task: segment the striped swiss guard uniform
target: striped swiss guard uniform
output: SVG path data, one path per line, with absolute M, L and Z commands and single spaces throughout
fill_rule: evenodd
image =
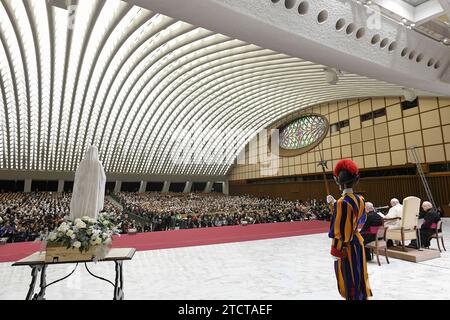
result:
M 344 190 L 342 197 L 333 204 L 333 215 L 331 221 L 329 235 L 332 239 L 331 254 L 339 259 L 335 261 L 334 265 L 338 288 L 340 295 L 348 300 L 365 300 L 372 295 L 369 283 L 363 239 L 358 230 L 358 222 L 363 215 L 365 210 L 364 198 L 357 194 L 353 193 L 353 189 L 349 188 Z

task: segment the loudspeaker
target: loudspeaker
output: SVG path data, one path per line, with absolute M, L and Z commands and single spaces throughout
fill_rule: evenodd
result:
M 327 83 L 332 84 L 330 85 L 335 85 L 338 83 L 339 79 L 338 75 L 336 71 L 330 68 L 326 68 L 325 70 L 324 68 L 324 72 Z
M 414 90 L 412 89 L 403 88 L 402 91 L 403 91 L 403 95 L 405 99 L 406 100 L 411 102 L 415 100 L 417 97 L 417 96 Z

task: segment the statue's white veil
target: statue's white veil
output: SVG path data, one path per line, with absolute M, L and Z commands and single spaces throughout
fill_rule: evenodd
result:
M 97 218 L 99 212 L 103 209 L 105 192 L 106 176 L 102 165 L 98 158 L 98 149 L 94 146 L 90 146 L 86 153 L 85 158 L 80 163 L 75 175 L 73 191 L 70 207 L 70 219 L 80 218 L 84 216 L 88 216 L 92 218 Z

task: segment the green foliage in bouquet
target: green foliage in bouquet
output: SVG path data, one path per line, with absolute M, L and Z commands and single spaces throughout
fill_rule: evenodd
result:
M 115 224 L 115 218 L 114 214 L 108 213 L 100 213 L 97 219 L 98 220 L 85 216 L 80 219 L 78 218 L 73 221 L 65 221 L 60 224 L 57 229 L 50 233 L 46 239 L 48 243 L 53 243 L 63 245 L 68 249 L 73 248 L 78 249 L 82 252 L 88 251 L 91 246 L 103 245 L 108 246 L 112 244 L 112 236 L 119 233 L 118 228 L 120 226 Z

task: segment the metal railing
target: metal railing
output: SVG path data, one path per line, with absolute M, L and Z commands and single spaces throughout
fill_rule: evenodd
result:
M 435 209 L 437 209 L 437 207 L 433 197 L 432 193 L 425 175 L 422 168 L 422 165 L 416 151 L 416 146 L 410 146 L 408 148 L 413 159 L 416 165 L 417 169 L 419 175 L 427 195 L 428 199 L 432 204 Z

